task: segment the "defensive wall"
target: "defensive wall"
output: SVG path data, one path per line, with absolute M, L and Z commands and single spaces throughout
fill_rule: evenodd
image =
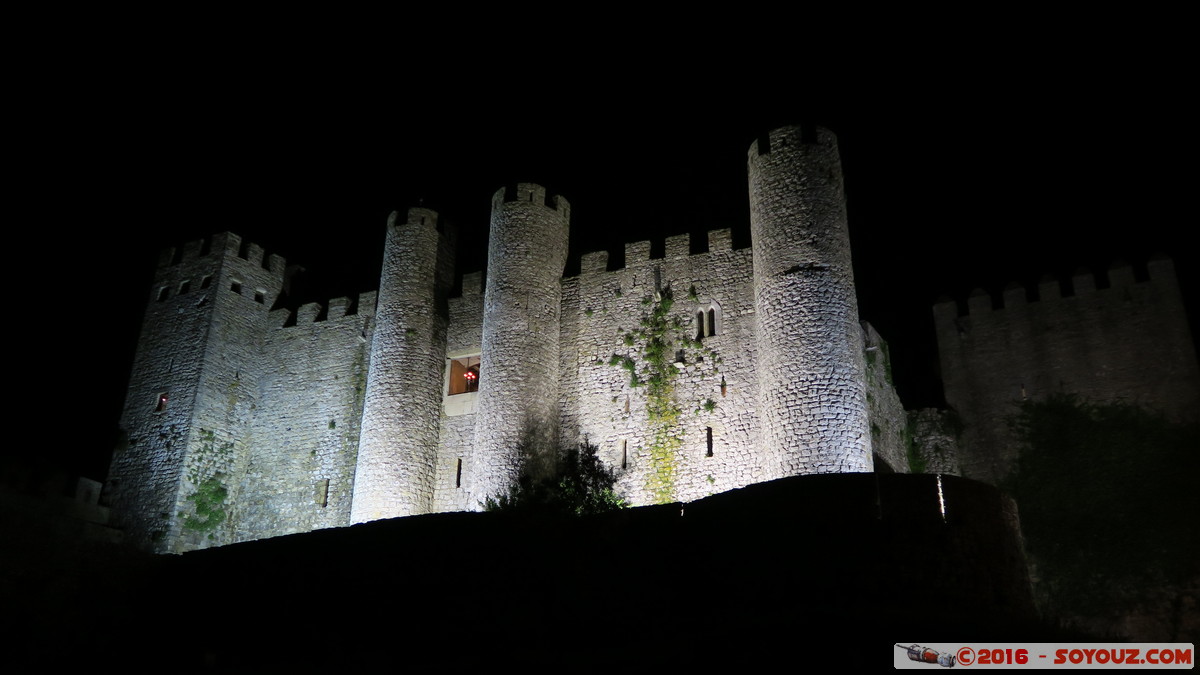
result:
M 487 275 L 464 274 L 460 297 L 450 298 L 457 233 L 428 208 L 389 217 L 379 293 L 271 312 L 286 283 L 286 261 L 228 233 L 167 253 L 158 268 L 122 423 L 130 439 L 113 460 L 109 492 L 126 525 L 153 551 L 177 551 L 384 518 L 450 510 L 477 510 L 512 484 L 525 461 L 583 443 L 592 444 L 617 476 L 617 490 L 634 505 L 693 500 L 759 482 L 797 474 L 870 472 L 876 455 L 893 470 L 905 470 L 904 414 L 892 386 L 885 342 L 858 321 L 836 139 L 826 131 L 787 127 L 765 135 L 749 149 L 752 249 L 733 249 L 729 229 L 711 231 L 695 254 L 688 234 L 665 239 L 663 256 L 652 258 L 650 241 L 626 244 L 624 268 L 609 270 L 607 251 L 584 254 L 579 275 L 562 279 L 569 237 L 570 203 L 535 184 L 521 183 L 493 194 Z
M 1178 421 L 1194 421 L 1200 413 L 1200 371 L 1172 262 L 1161 257 L 1148 261 L 1146 278 L 1138 281 L 1131 266 L 1119 262 L 1101 275 L 1083 269 L 1069 280 L 1044 279 L 1033 289 L 1010 283 L 998 299 L 977 288 L 963 306 L 946 298 L 933 308 L 946 401 L 964 420 L 961 457 L 963 475 L 992 483 L 1005 477 L 1012 468 L 1017 449 L 1006 422 L 1020 401 L 1066 392 L 1092 401 L 1125 402 L 1157 410 Z

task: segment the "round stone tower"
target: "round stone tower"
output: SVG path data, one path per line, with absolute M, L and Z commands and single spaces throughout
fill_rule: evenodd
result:
M 785 127 L 770 132 L 750 147 L 748 160 L 758 357 L 759 409 L 762 433 L 760 442 L 769 470 L 778 470 L 777 477 L 818 473 L 873 471 L 865 389 L 863 345 L 853 278 L 840 159 L 835 134 L 820 128 Z
M 475 443 L 473 499 L 480 502 L 505 492 L 519 473 L 523 456 L 543 456 L 556 450 L 559 409 L 561 279 L 568 251 L 569 202 L 558 195 L 547 201 L 545 188 L 537 184 L 518 184 L 514 193 L 501 189 L 493 195 L 484 300 L 483 331 Z
M 437 226 L 438 214 L 426 208 L 410 208 L 406 223 L 399 223 L 395 211 L 389 217 L 364 404 L 351 514 L 351 523 L 430 512 L 439 437 L 442 376 L 445 358 L 446 320 L 438 305 L 438 261 L 440 237 Z

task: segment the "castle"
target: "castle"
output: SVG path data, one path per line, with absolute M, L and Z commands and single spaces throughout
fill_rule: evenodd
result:
M 709 232 L 706 252 L 691 255 L 688 235 L 668 238 L 664 258 L 651 260 L 649 241 L 626 244 L 624 269 L 609 270 L 606 251 L 583 255 L 580 275 L 564 279 L 571 208 L 567 200 L 529 183 L 493 195 L 486 285 L 481 273 L 465 273 L 455 298 L 454 233 L 428 208 L 389 218 L 379 291 L 289 310 L 270 310 L 284 287 L 285 261 L 229 233 L 164 253 L 156 272 L 121 422 L 129 440 L 113 454 L 106 496 L 130 537 L 154 551 L 176 551 L 405 515 L 479 509 L 484 499 L 504 492 L 519 473 L 523 454 L 590 443 L 618 477 L 617 490 L 634 505 L 688 500 L 788 475 L 874 470 L 867 384 L 877 354 L 857 316 L 837 140 L 827 130 L 793 127 L 774 130 L 748 150 L 753 248 L 734 250 L 729 230 Z
M 891 384 L 886 342 L 858 317 L 837 142 L 825 129 L 786 127 L 763 136 L 748 150 L 751 248 L 734 249 L 730 230 L 714 230 L 696 247 L 686 235 L 667 238 L 661 259 L 646 241 L 625 244 L 624 268 L 610 269 L 607 251 L 584 254 L 578 276 L 564 278 L 571 213 L 569 201 L 528 183 L 493 195 L 486 275 L 454 270 L 456 234 L 432 209 L 416 208 L 389 218 L 379 290 L 290 310 L 272 309 L 286 285 L 286 261 L 228 232 L 163 253 L 156 269 L 121 422 L 128 441 L 115 450 L 104 495 L 129 538 L 150 551 L 173 552 L 414 514 L 476 510 L 514 482 L 525 456 L 589 443 L 617 477 L 616 490 L 633 505 L 682 502 L 782 477 L 834 472 L 909 471 L 914 450 L 927 471 L 959 473 L 960 456 L 964 475 L 995 479 L 1012 460 L 997 428 L 1011 400 L 1074 386 L 1105 398 L 1111 387 L 1085 384 L 1108 375 L 1122 348 L 1143 354 L 1158 366 L 1125 368 L 1121 387 L 1142 392 L 1161 374 L 1173 383 L 1155 400 L 1196 401 L 1196 365 L 1169 263 L 1153 263 L 1148 284 L 1116 273 L 1110 287 L 1095 290 L 1078 281 L 1071 296 L 1060 298 L 1047 286 L 1036 303 L 1007 292 L 1002 311 L 974 298 L 965 317 L 950 303 L 935 308 L 947 398 L 967 422 L 960 439 L 937 411 L 905 412 Z M 1161 358 L 1147 330 L 1113 328 L 1131 309 L 1137 325 L 1169 323 L 1178 340 Z M 1092 358 L 1072 358 L 1073 328 L 1094 323 Z M 1122 347 L 1100 347 L 1116 329 Z

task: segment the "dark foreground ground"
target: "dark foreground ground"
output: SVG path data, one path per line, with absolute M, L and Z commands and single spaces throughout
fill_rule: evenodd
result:
M 799 477 L 762 484 L 694 502 L 633 509 L 578 520 L 469 512 L 419 516 L 264 540 L 175 556 L 150 556 L 116 545 L 49 538 L 34 520 L 10 513 L 3 521 L 6 541 L 0 580 L 4 608 L 1 626 L 9 663 L 36 670 L 68 665 L 143 669 L 275 672 L 365 666 L 397 671 L 417 667 L 442 671 L 512 666 L 537 669 L 592 670 L 817 664 L 890 663 L 895 641 L 1045 642 L 1072 638 L 1036 620 L 1012 503 L 993 488 L 969 480 L 942 476 L 943 517 L 936 476 L 855 474 Z

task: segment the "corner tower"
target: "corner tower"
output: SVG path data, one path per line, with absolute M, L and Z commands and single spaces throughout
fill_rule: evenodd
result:
M 480 502 L 507 490 L 520 470 L 522 449 L 537 453 L 555 451 L 558 437 L 561 280 L 568 252 L 569 202 L 560 196 L 548 198 L 544 187 L 523 182 L 512 192 L 502 188 L 493 195 L 489 239 L 476 434 L 473 500 Z
M 282 289 L 286 262 L 281 256 L 265 256 L 262 248 L 228 232 L 204 241 L 190 242 L 181 248 L 164 251 L 159 260 L 138 344 L 120 425 L 127 439 L 114 453 L 105 490 L 119 524 L 139 547 L 163 554 L 231 543 L 235 536 L 227 505 L 237 503 L 240 479 L 250 450 L 248 443 L 251 418 L 260 401 L 259 385 L 264 367 L 261 351 L 269 311 Z M 213 497 L 206 512 L 198 507 L 205 497 Z
M 403 223 L 395 211 L 389 216 L 366 389 L 350 519 L 352 523 L 425 513 L 431 509 L 438 446 L 447 323 L 445 305 L 452 254 L 451 237 L 442 234 L 436 211 L 412 207 Z
M 748 164 L 758 356 L 759 409 L 762 433 L 760 444 L 779 477 L 814 473 L 869 472 L 873 470 L 864 380 L 865 368 L 852 269 L 841 166 L 835 135 L 824 129 L 793 126 L 773 130 L 750 146 Z

